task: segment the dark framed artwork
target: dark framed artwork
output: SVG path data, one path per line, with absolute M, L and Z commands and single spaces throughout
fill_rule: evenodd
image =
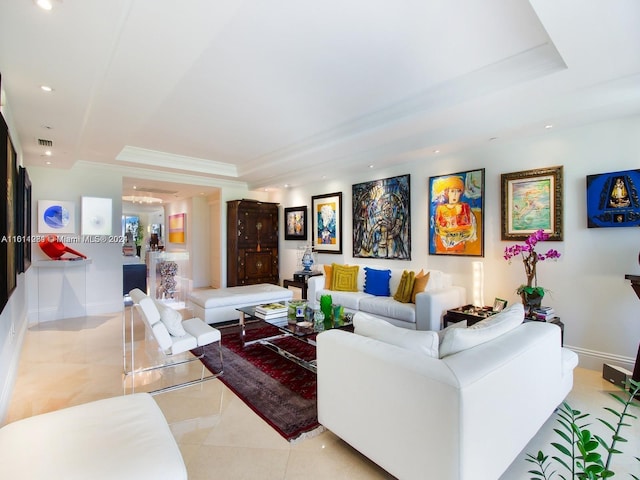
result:
M 379 258 L 384 259 L 411 260 L 410 195 L 410 175 L 400 176 L 360 183 L 352 186 L 353 230 L 353 256 L 361 258 Z
M 26 272 L 31 264 L 32 258 L 31 254 L 32 216 L 32 185 L 27 171 L 22 165 L 19 169 L 18 207 L 17 205 L 18 219 L 18 231 L 22 238 L 22 242 L 18 244 L 18 273 Z
M 313 234 L 312 245 L 314 251 L 321 253 L 327 253 L 342 254 L 342 192 L 337 192 L 316 196 L 312 196 L 312 230 Z
M 17 222 L 17 186 L 18 176 L 16 151 L 13 147 L 4 118 L 0 115 L 1 120 L 0 133 L 0 148 L 2 153 L 0 182 L 2 182 L 4 203 L 0 216 L 1 232 L 0 260 L 6 267 L 2 274 L 2 280 L 0 284 L 0 308 L 3 308 L 17 285 L 16 279 L 18 263 L 17 252 L 18 241 Z
M 588 228 L 621 227 L 640 226 L 640 201 L 638 190 L 640 183 L 640 169 L 590 175 L 586 179 Z
M 558 166 L 510 173 L 501 175 L 501 210 L 502 240 L 526 240 L 529 235 L 541 229 L 548 234 L 550 241 L 563 241 L 563 166 Z
M 485 168 L 431 177 L 429 177 L 429 255 L 484 256 L 484 188 Z
M 9 202 L 7 198 L 8 187 L 9 160 L 7 155 L 8 147 L 8 131 L 7 126 L 1 114 L 0 115 L 0 195 L 3 202 L 0 206 L 0 238 L 4 238 L 8 240 L 8 219 L 7 215 Z M 0 273 L 0 313 L 7 303 L 9 296 L 6 270 Z M 0 241 L 0 264 L 7 265 L 7 260 L 9 245 L 9 241 Z
M 285 240 L 307 240 L 307 206 L 302 206 L 300 207 L 289 207 L 284 209 L 285 221 Z

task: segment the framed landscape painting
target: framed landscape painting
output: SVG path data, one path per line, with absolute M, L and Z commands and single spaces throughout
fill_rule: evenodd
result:
M 638 189 L 640 185 L 640 169 L 592 175 L 588 175 L 586 183 L 587 189 L 587 206 L 588 228 L 623 227 L 635 227 L 640 226 L 640 199 Z
M 429 180 L 429 255 L 484 256 L 484 169 L 479 169 L 432 177 Z
M 375 258 L 401 260 L 411 260 L 410 178 L 410 174 L 395 177 L 360 183 L 352 186 L 353 230 L 353 256 L 363 258 Z
M 559 241 L 563 239 L 562 211 L 563 182 L 563 166 L 551 167 L 505 174 L 501 175 L 502 184 L 501 193 L 501 208 L 502 240 L 526 240 L 529 235 L 541 229 L 549 235 L 549 241 Z
M 303 206 L 301 207 L 290 207 L 284 209 L 285 219 L 285 240 L 307 240 L 307 206 Z
M 314 251 L 321 253 L 329 253 L 342 254 L 342 192 L 337 192 L 323 195 L 312 196 L 312 229 L 313 235 L 312 244 Z

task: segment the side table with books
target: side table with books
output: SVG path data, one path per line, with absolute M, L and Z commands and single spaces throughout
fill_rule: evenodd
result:
M 451 324 L 463 321 L 467 321 L 467 326 L 471 326 L 478 322 L 490 317 L 498 312 L 494 311 L 492 307 L 476 307 L 472 305 L 465 305 L 465 306 L 454 308 L 447 311 L 443 318 L 443 329 Z M 564 324 L 551 307 L 540 307 L 536 315 L 525 317 L 524 322 L 535 321 L 544 321 L 558 325 L 561 330 L 561 343 L 564 344 Z
M 467 326 L 470 326 L 495 314 L 496 313 L 492 307 L 478 307 L 471 304 L 448 310 L 447 311 L 443 318 L 444 323 L 443 328 L 446 328 L 449 324 L 463 321 L 467 321 Z

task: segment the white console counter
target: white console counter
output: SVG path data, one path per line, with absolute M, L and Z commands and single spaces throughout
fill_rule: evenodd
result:
M 86 316 L 86 301 L 87 297 L 86 282 L 87 265 L 92 263 L 92 259 L 79 259 L 77 260 L 42 260 L 33 262 L 32 266 L 37 268 L 38 298 L 38 321 L 46 321 Z

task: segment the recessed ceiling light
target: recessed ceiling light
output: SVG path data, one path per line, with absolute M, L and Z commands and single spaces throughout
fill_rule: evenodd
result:
M 289 184 L 284 184 L 284 188 L 289 188 Z
M 51 156 L 52 154 L 53 153 L 49 150 L 48 150 L 43 153 L 47 156 Z
M 42 85 L 40 86 L 41 90 L 42 90 L 46 92 L 52 92 L 53 90 L 53 88 L 47 85 Z
M 40 8 L 48 11 L 52 10 L 53 6 L 52 1 L 50 0 L 34 0 L 36 5 Z
M 50 161 L 46 161 L 45 163 L 46 165 L 50 165 L 53 163 Z
M 547 124 L 546 126 L 545 124 L 545 129 L 552 129 L 553 127 L 553 125 L 551 124 Z
M 373 163 L 372 165 L 371 163 L 368 167 L 371 169 L 375 168 L 374 167 Z
M 433 153 L 437 154 L 441 152 L 440 151 L 439 149 L 435 149 L 434 151 L 433 149 Z

